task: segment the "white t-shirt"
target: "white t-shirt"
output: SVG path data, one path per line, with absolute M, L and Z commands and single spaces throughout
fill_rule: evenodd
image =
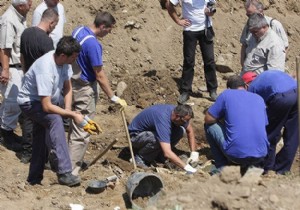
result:
M 207 27 L 208 27 L 212 26 L 212 22 L 210 17 L 208 17 L 208 23 L 206 23 L 206 16 L 204 12 L 204 11 L 209 0 L 170 0 L 170 2 L 174 5 L 178 5 L 181 1 L 182 9 L 182 17 L 191 21 L 191 26 L 184 28 L 185 31 L 199 31 L 203 30 Z M 214 2 L 214 0 L 210 0 L 212 1 Z
M 60 66 L 56 65 L 54 59 L 54 55 L 55 51 L 54 50 L 47 53 L 35 61 L 30 68 L 26 74 L 25 73 L 23 84 L 19 92 L 17 100 L 19 104 L 23 104 L 30 101 L 40 101 L 41 96 L 51 96 L 51 100 L 52 104 L 58 105 L 60 102 L 64 84 L 64 82 L 70 79 L 73 73 L 71 65 L 67 64 Z
M 58 23 L 53 31 L 51 32 L 50 37 L 52 38 L 54 45 L 55 49 L 58 42 L 62 37 L 64 33 L 64 25 L 66 22 L 66 20 L 64 8 L 62 4 L 60 3 L 58 3 L 56 7 L 53 9 L 56 9 L 59 15 L 59 19 Z M 38 5 L 34 11 L 32 19 L 32 26 L 34 26 L 38 25 L 41 20 L 42 15 L 44 11 L 48 8 L 45 2 L 43 1 L 42 3 Z

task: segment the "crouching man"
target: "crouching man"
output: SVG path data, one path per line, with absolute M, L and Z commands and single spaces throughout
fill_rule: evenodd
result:
M 188 105 L 178 105 L 177 107 L 173 105 L 154 105 L 144 110 L 136 116 L 128 127 L 133 148 L 135 152 L 135 159 L 137 166 L 145 168 L 152 162 L 157 159 L 165 157 L 175 164 L 189 173 L 195 173 L 196 169 L 192 167 L 189 163 L 197 162 L 199 158 L 199 153 L 195 151 L 195 145 L 196 145 L 194 133 L 190 120 L 194 115 L 192 108 Z M 186 130 L 191 152 L 191 155 L 186 164 L 172 151 L 172 147 L 176 145 L 183 136 Z
M 84 117 L 79 113 L 71 111 L 72 89 L 70 79 L 73 73 L 72 69 L 70 64 L 74 62 L 81 48 L 75 39 L 70 36 L 62 38 L 58 43 L 56 50 L 47 53 L 34 62 L 24 77 L 24 82 L 20 91 L 17 99 L 21 109 L 27 116 L 33 120 L 33 132 L 32 157 L 27 181 L 31 184 L 41 184 L 43 177 L 44 165 L 47 159 L 49 151 L 49 160 L 53 169 L 57 172 L 58 182 L 63 185 L 72 186 L 80 184 L 80 178 L 71 174 L 72 168 L 68 150 L 62 117 L 67 117 L 71 118 L 78 124 L 84 124 Z M 65 109 L 58 106 L 62 92 L 64 93 Z
M 212 155 L 215 161 L 215 165 L 218 170 L 213 172 L 219 172 L 223 167 L 232 163 L 241 165 L 241 171 L 243 174 L 250 165 L 258 166 L 263 162 L 264 158 L 267 154 L 269 145 L 266 130 L 266 126 L 268 123 L 264 101 L 260 96 L 249 92 L 245 89 L 245 84 L 240 76 L 232 76 L 227 82 L 227 89 L 217 99 L 215 103 L 207 110 L 205 117 L 205 126 L 206 137 L 210 146 Z

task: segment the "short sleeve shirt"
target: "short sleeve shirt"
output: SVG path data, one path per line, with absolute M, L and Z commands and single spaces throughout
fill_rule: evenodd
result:
M 12 64 L 20 64 L 20 48 L 21 34 L 22 34 L 26 27 L 26 19 L 11 5 L 2 16 L 0 20 L 0 48 L 3 49 L 11 49 L 11 55 L 9 63 Z
M 34 61 L 46 53 L 54 49 L 52 40 L 47 33 L 43 30 L 37 27 L 31 27 L 26 29 L 25 29 L 21 37 L 21 52 L 23 56 L 25 64 L 25 70 L 27 71 Z
M 175 109 L 175 105 L 167 105 L 163 104 L 165 105 L 154 105 L 150 107 L 145 109 L 134 118 L 131 123 L 128 127 L 130 133 L 137 133 L 145 131 L 150 131 L 154 133 L 155 134 L 155 138 L 162 142 L 173 144 L 172 140 L 179 139 L 173 134 L 176 134 L 178 129 L 183 129 L 178 126 L 174 125 L 171 120 L 172 111 Z M 188 122 L 182 127 L 186 128 L 188 126 Z
M 268 123 L 266 112 L 265 104 L 263 100 L 259 95 L 251 93 L 245 90 L 229 89 L 221 93 L 214 104 L 207 110 L 215 119 L 224 119 L 225 127 L 225 143 L 223 144 L 223 148 L 227 155 L 237 158 L 254 157 L 263 157 L 267 154 L 268 144 L 267 136 L 265 127 Z
M 283 93 L 290 90 L 297 88 L 297 84 L 295 79 L 294 79 L 286 73 L 281 71 L 275 70 L 271 70 L 273 71 L 266 71 L 257 76 L 251 83 L 249 87 L 248 86 L 248 91 L 250 91 L 259 95 L 263 98 L 265 102 L 269 102 L 268 101 L 274 94 L 279 93 Z
M 82 48 L 76 60 L 77 63 L 82 71 L 80 78 L 85 81 L 92 82 L 96 81 L 96 76 L 93 67 L 96 67 L 103 66 L 102 53 L 102 46 L 100 42 L 99 43 L 95 35 L 90 29 L 90 28 L 85 26 L 83 27 L 79 27 L 74 30 L 72 34 L 72 36 L 76 38 L 76 40 L 80 43 L 81 41 L 81 46 Z M 90 38 L 86 39 L 84 38 L 88 36 L 93 36 Z
M 64 82 L 70 79 L 73 73 L 71 65 L 67 64 L 60 66 L 56 65 L 54 58 L 54 51 L 50 51 L 35 61 L 32 65 L 29 70 L 25 75 L 23 84 L 19 92 L 17 100 L 19 104 L 23 104 L 30 101 L 40 101 L 42 96 L 51 96 L 51 100 L 52 104 L 58 105 L 60 101 L 61 94 L 63 90 Z
M 206 18 L 207 18 L 204 12 L 204 11 L 209 0 L 170 0 L 170 2 L 174 5 L 178 5 L 180 2 L 182 5 L 182 17 L 191 21 L 191 26 L 187 27 L 184 28 L 185 31 L 199 31 L 203 30 L 207 27 L 212 26 L 212 22 L 210 17 L 208 17 L 208 23 L 206 23 Z

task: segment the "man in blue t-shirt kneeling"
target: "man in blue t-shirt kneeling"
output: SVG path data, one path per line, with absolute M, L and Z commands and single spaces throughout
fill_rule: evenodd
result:
M 250 165 L 257 166 L 262 162 L 267 154 L 269 144 L 267 139 L 266 126 L 268 123 L 264 101 L 259 95 L 248 92 L 245 88 L 245 84 L 240 76 L 232 76 L 227 82 L 227 89 L 220 94 L 216 101 L 207 111 L 205 117 L 205 129 L 207 140 L 210 146 L 218 173 L 223 167 L 232 163 L 241 165 L 241 171 L 243 174 Z
M 199 158 L 199 153 L 195 151 L 196 144 L 194 132 L 190 120 L 194 115 L 192 108 L 188 105 L 178 105 L 177 107 L 173 105 L 164 105 L 154 105 L 144 110 L 135 117 L 128 128 L 130 135 L 133 148 L 135 151 L 135 159 L 137 166 L 145 168 L 153 161 L 157 159 L 163 155 L 166 158 L 189 173 L 195 173 L 197 170 L 190 165 L 198 162 Z M 187 163 L 183 162 L 172 150 L 172 147 L 175 146 L 182 137 L 186 131 L 191 153 L 190 157 L 187 161 Z

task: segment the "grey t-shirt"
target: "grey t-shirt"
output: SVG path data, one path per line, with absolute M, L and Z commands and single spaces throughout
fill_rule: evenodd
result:
M 50 51 L 35 61 L 25 75 L 23 84 L 19 92 L 17 100 L 20 105 L 30 101 L 40 101 L 42 96 L 51 96 L 51 100 L 52 104 L 58 105 L 60 101 L 61 95 L 65 81 L 70 79 L 73 73 L 71 65 L 67 64 L 60 66 L 56 65 L 54 58 L 54 51 Z

